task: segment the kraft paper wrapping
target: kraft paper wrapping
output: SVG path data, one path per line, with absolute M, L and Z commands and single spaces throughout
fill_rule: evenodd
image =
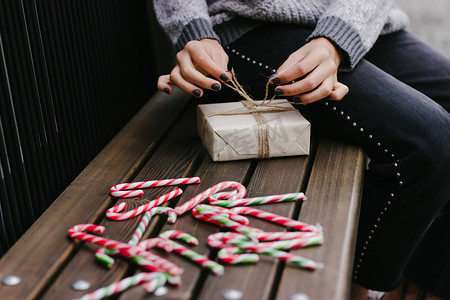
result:
M 240 102 L 231 102 L 229 103 L 222 103 L 198 105 L 197 112 L 197 117 L 198 133 L 202 139 L 203 144 L 206 148 L 214 161 L 225 161 L 258 158 L 260 154 L 259 147 L 259 142 L 260 126 L 252 113 L 236 114 L 228 114 L 237 111 L 245 111 L 246 107 Z M 290 104 L 285 100 L 273 100 L 269 106 L 256 106 L 255 109 L 263 115 L 267 123 L 268 140 L 270 148 L 270 157 L 275 157 L 305 155 L 309 154 L 310 144 L 310 134 L 311 130 L 310 123 Z M 275 105 L 278 107 L 284 107 L 293 110 L 278 112 L 269 111 Z M 263 101 L 255 101 L 259 104 Z M 227 115 L 220 115 L 224 113 Z

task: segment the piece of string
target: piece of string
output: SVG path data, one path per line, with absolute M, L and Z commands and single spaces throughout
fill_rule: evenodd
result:
M 230 81 L 231 85 L 225 82 L 223 82 L 224 85 L 230 88 L 236 92 L 240 95 L 246 100 L 252 103 L 256 106 L 266 106 L 270 104 L 275 97 L 275 94 L 269 101 L 268 98 L 269 88 L 270 84 L 270 80 L 268 80 L 268 81 L 265 88 L 265 96 L 261 103 L 258 104 L 257 102 L 248 95 L 240 83 L 238 82 L 234 69 L 231 69 L 232 77 Z M 265 102 L 268 101 L 267 103 Z
M 270 79 L 266 85 L 265 96 L 261 103 L 257 102 L 248 95 L 242 86 L 238 81 L 234 69 L 231 70 L 232 76 L 230 84 L 223 82 L 223 84 L 236 92 L 244 98 L 241 102 L 244 107 L 223 112 L 208 114 L 203 117 L 202 131 L 203 141 L 205 136 L 205 124 L 207 119 L 214 116 L 238 115 L 251 114 L 255 118 L 258 128 L 258 158 L 270 158 L 270 133 L 268 123 L 262 113 L 292 111 L 296 111 L 296 109 L 292 107 L 286 107 L 275 104 L 271 104 L 275 97 L 275 95 L 270 99 L 268 101 L 268 92 L 270 83 Z M 257 109 L 261 107 L 266 108 L 262 110 Z

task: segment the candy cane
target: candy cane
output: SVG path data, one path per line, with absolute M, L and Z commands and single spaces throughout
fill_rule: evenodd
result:
M 212 213 L 220 214 L 229 219 L 237 222 L 243 225 L 248 225 L 249 223 L 249 219 L 244 216 L 234 213 L 232 213 L 229 209 L 225 208 L 207 205 L 201 205 L 203 204 L 200 205 L 201 211 L 207 210 L 206 209 Z M 204 219 L 201 217 L 205 216 L 205 215 L 196 210 L 192 212 L 194 216 L 195 217 L 199 219 Z M 210 218 L 206 218 L 210 220 L 211 220 L 211 222 L 217 225 L 222 226 L 222 224 L 213 220 L 210 219 Z M 206 219 L 204 220 L 207 221 Z
M 173 223 L 176 218 L 176 214 L 173 208 L 167 207 L 155 207 L 145 213 L 137 227 L 131 239 L 128 244 L 136 246 L 141 239 L 151 219 L 154 215 L 163 214 L 168 214 L 168 219 L 169 223 Z M 115 250 L 101 247 L 97 250 L 95 254 L 98 260 L 104 264 L 109 268 L 113 268 L 115 261 L 110 255 L 118 254 Z
M 253 246 L 247 245 L 246 247 L 242 246 L 221 249 L 218 254 L 218 257 L 223 261 L 232 264 L 252 262 L 256 262 L 257 260 L 253 261 L 253 257 L 252 257 L 247 253 L 237 255 L 235 254 L 243 249 L 247 251 L 250 251 L 274 257 L 285 261 L 289 264 L 311 270 L 319 269 L 323 269 L 323 264 L 314 261 L 306 258 L 283 251 L 271 248 Z
M 258 197 L 237 199 L 232 201 L 228 200 L 220 200 L 219 197 L 224 198 L 223 195 L 212 195 L 209 199 L 209 203 L 213 205 L 224 207 L 229 207 L 253 205 L 258 205 L 263 204 L 285 202 L 289 201 L 302 200 L 306 200 L 305 194 L 301 193 L 289 193 L 287 194 L 276 195 L 268 196 L 264 196 Z
M 109 297 L 125 290 L 136 285 L 146 282 L 145 287 L 147 292 L 153 292 L 159 287 L 164 285 L 166 281 L 166 276 L 159 272 L 154 272 L 152 273 L 140 273 L 130 277 L 125 278 L 117 282 L 111 284 L 107 286 L 90 293 L 82 296 L 79 300 L 97 300 Z
M 266 247 L 280 249 L 287 249 L 310 246 L 317 245 L 321 245 L 323 242 L 323 236 L 313 233 L 307 233 L 307 236 L 299 236 L 297 235 L 285 236 L 282 238 L 289 237 L 289 239 L 280 239 L 270 242 L 258 243 L 261 247 L 265 246 Z M 207 240 L 208 245 L 214 248 L 222 248 L 228 245 L 235 245 L 252 241 L 248 237 L 234 232 L 227 232 L 225 233 L 221 232 L 219 233 L 211 234 Z M 264 232 L 258 234 L 258 241 L 265 241 L 269 240 Z
M 262 219 L 275 223 L 294 229 L 302 231 L 317 232 L 322 232 L 318 227 L 305 223 L 275 214 L 265 211 L 250 207 L 235 207 L 230 209 L 230 213 L 250 215 Z
M 277 241 L 288 240 L 306 238 L 310 238 L 318 236 L 322 236 L 321 234 L 313 232 L 261 232 L 263 233 L 258 233 L 257 236 L 258 241 L 262 242 L 273 241 Z
M 149 222 L 154 215 L 165 214 L 169 215 L 168 216 L 168 222 L 170 223 L 174 223 L 176 219 L 176 214 L 174 209 L 169 207 L 154 207 L 149 211 L 145 213 L 128 244 L 137 245 L 141 239 L 145 231 L 148 226 Z
M 232 220 L 226 215 L 220 212 L 215 211 L 214 207 L 207 205 L 197 205 L 193 211 L 194 217 L 199 218 L 203 217 L 207 220 L 212 220 L 226 227 L 243 234 L 253 240 L 257 240 L 257 233 L 262 231 L 259 229 L 238 223 L 238 222 Z
M 178 188 L 174 190 L 151 201 L 132 210 L 125 212 L 121 212 L 127 207 L 125 202 L 120 203 L 120 204 L 108 209 L 106 215 L 109 219 L 118 220 L 124 220 L 132 218 L 157 206 L 166 202 L 171 199 L 176 197 L 182 194 L 184 192 Z M 171 217 L 174 218 L 175 216 Z
M 98 233 L 103 233 L 106 227 L 92 224 L 78 224 L 69 229 L 68 233 L 70 237 L 91 243 L 101 246 L 118 250 L 120 255 L 128 258 L 138 256 L 140 256 L 149 262 L 144 267 L 150 271 L 165 271 L 172 275 L 176 276 L 181 274 L 183 270 L 171 262 L 138 247 L 117 241 L 98 236 L 91 234 L 85 233 L 85 231 L 92 231 Z
M 170 274 L 166 272 L 162 272 L 166 277 L 168 283 L 175 286 L 180 286 L 182 282 L 181 276 L 179 275 L 175 276 Z M 139 265 L 145 268 L 146 264 L 148 264 L 148 260 L 138 256 L 136 256 L 132 258 L 134 262 L 135 262 Z M 166 241 L 165 240 L 166 245 L 168 245 Z
M 232 190 L 234 191 L 230 191 L 220 192 L 216 193 L 210 196 L 209 198 L 214 198 L 212 199 L 216 201 L 218 200 L 222 200 L 229 199 L 237 194 L 237 190 Z
M 240 264 L 255 263 L 259 261 L 259 255 L 254 253 L 241 253 L 243 252 L 241 248 L 235 247 L 227 247 L 220 250 L 219 251 L 217 255 L 220 260 L 228 264 Z
M 120 253 L 117 250 L 108 248 L 101 248 L 96 251 L 95 256 L 103 263 L 109 268 L 113 267 L 115 263 L 115 261 L 112 257 L 108 256 Z M 173 250 L 172 246 L 169 244 L 164 240 L 160 238 L 154 238 L 146 240 L 145 241 L 145 247 L 141 247 L 140 245 L 138 246 L 146 250 L 156 247 L 160 248 L 167 252 L 172 252 Z M 134 244 L 128 243 L 132 246 Z
M 217 184 L 204 191 L 191 199 L 182 205 L 175 208 L 178 215 L 181 215 L 190 210 L 212 195 L 224 189 L 231 188 L 236 189 L 237 193 L 233 196 L 231 196 L 230 200 L 238 199 L 244 197 L 246 193 L 246 188 L 241 184 L 237 182 L 231 181 L 225 181 Z
M 323 265 L 308 259 L 279 250 L 280 249 L 289 249 L 297 247 L 302 247 L 315 244 L 321 240 L 317 237 L 306 239 L 301 239 L 263 243 L 254 243 L 249 238 L 237 233 L 229 232 L 219 232 L 209 236 L 207 241 L 208 245 L 214 248 L 222 248 L 218 254 L 218 258 L 227 263 L 238 263 L 255 262 L 258 260 L 255 256 L 251 256 L 247 254 L 243 255 L 239 252 L 246 251 L 272 256 L 284 260 L 289 263 L 298 266 L 309 269 L 321 268 Z
M 223 266 L 196 252 L 182 245 L 171 240 L 174 238 L 182 240 L 192 245 L 198 245 L 198 240 L 194 237 L 184 232 L 177 230 L 170 230 L 164 232 L 159 235 L 161 238 L 166 239 L 170 243 L 174 250 L 174 251 L 200 265 L 212 271 L 216 275 L 221 276 L 224 274 L 224 270 Z
M 123 198 L 136 197 L 144 195 L 142 190 L 125 191 L 125 190 L 145 188 L 166 186 L 175 185 L 180 185 L 191 184 L 200 182 L 200 177 L 191 177 L 187 178 L 167 179 L 160 180 L 146 181 L 140 182 L 124 183 L 118 184 L 110 188 L 110 192 L 112 196 Z
M 178 230 L 168 230 L 164 232 L 162 232 L 159 236 L 159 237 L 167 240 L 176 239 L 183 241 L 188 244 L 191 245 L 196 246 L 199 244 L 198 239 L 191 235 L 185 232 Z
M 320 245 L 323 241 L 323 235 L 317 235 L 287 240 L 276 241 L 259 243 L 255 243 L 245 236 L 241 234 L 234 232 L 218 232 L 208 236 L 207 242 L 210 247 L 217 248 L 223 248 L 231 245 L 241 247 L 252 247 L 256 244 L 258 248 L 271 248 L 279 250 L 283 250 L 316 245 Z

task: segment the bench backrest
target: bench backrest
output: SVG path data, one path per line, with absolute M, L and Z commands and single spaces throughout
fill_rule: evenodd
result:
M 0 211 L 0 257 L 43 212 L 76 176 L 149 98 L 154 93 L 157 70 L 151 36 L 155 34 L 149 23 L 147 1 L 11 1 L 1 1 L 0 8 Z

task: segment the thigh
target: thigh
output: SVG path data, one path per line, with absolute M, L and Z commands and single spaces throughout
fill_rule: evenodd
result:
M 417 135 L 427 135 L 435 129 L 448 127 L 448 114 L 434 99 L 445 101 L 450 95 L 450 66 L 443 57 L 432 55 L 433 51 L 413 38 L 404 31 L 380 38 L 374 48 L 368 55 L 368 59 L 363 59 L 351 73 L 338 73 L 338 80 L 349 86 L 350 92 L 343 100 L 338 102 L 322 100 L 307 106 L 297 106 L 308 119 L 324 134 L 353 142 L 365 148 L 368 155 L 375 159 L 386 159 L 385 150 L 402 155 L 405 149 L 412 144 L 399 140 L 412 139 Z M 253 30 L 227 47 L 230 58 L 230 65 L 236 72 L 238 80 L 255 100 L 264 98 L 266 84 L 269 78 L 291 53 L 304 45 L 313 29 L 284 24 L 267 24 Z M 224 87 L 222 93 L 208 93 L 224 101 L 239 100 L 239 95 Z M 421 87 L 425 81 L 433 88 L 416 89 L 417 86 Z M 440 72 L 436 71 L 437 61 L 442 68 Z M 418 55 L 410 57 L 404 54 L 412 52 Z M 397 149 L 386 149 L 388 144 Z M 375 139 L 382 137 L 383 141 Z M 372 147 L 379 144 L 382 146 Z
M 364 58 L 369 61 L 387 73 L 426 95 L 441 105 L 448 111 L 450 111 L 450 59 L 442 55 L 420 41 L 408 32 L 400 31 L 395 33 L 380 37 L 371 50 Z

